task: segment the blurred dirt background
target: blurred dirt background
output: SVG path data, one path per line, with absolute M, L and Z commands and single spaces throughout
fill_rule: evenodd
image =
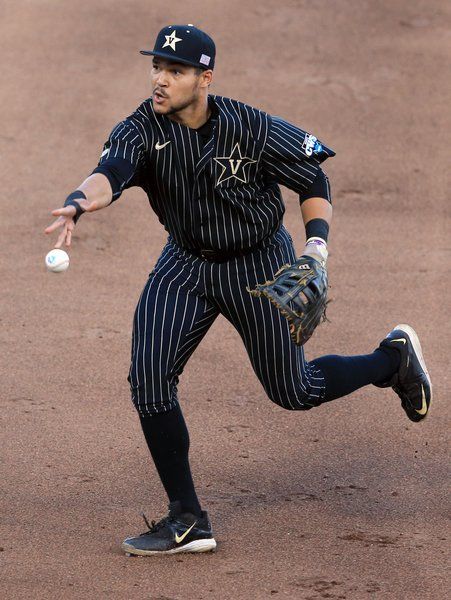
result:
M 446 575 L 449 529 L 446 389 L 449 383 L 450 189 L 449 169 L 451 78 L 451 5 L 444 0 L 236 0 L 220 1 L 68 0 L 0 0 L 1 131 L 0 136 L 1 202 L 0 235 L 1 447 L 1 587 L 5 598 L 95 598 L 164 600 L 249 598 L 352 599 L 445 599 L 451 590 Z M 208 31 L 216 41 L 218 53 L 213 92 L 251 103 L 311 131 L 338 152 L 324 167 L 332 183 L 335 213 L 330 241 L 331 321 L 320 328 L 306 348 L 308 358 L 327 353 L 350 354 L 370 352 L 395 324 L 406 321 L 418 330 L 434 384 L 435 400 L 428 420 L 419 426 L 407 420 L 393 391 L 371 388 L 307 413 L 287 413 L 270 403 L 254 376 L 237 333 L 220 317 L 192 358 L 182 379 L 180 397 L 192 436 L 191 461 L 201 499 L 211 515 L 219 548 L 215 555 L 126 559 L 118 547 L 124 537 L 144 530 L 140 510 L 157 519 L 166 512 L 166 501 L 149 458 L 129 394 L 127 380 L 132 316 L 136 301 L 166 238 L 141 189 L 129 190 L 113 207 L 80 220 L 71 253 L 71 268 L 61 276 L 46 272 L 43 259 L 53 242 L 42 234 L 51 213 L 95 166 L 111 128 L 149 95 L 149 60 L 137 50 L 150 47 L 163 24 L 191 22 Z M 301 249 L 304 235 L 296 196 L 286 190 L 286 224 Z

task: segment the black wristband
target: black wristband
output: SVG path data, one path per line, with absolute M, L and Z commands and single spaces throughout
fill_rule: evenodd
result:
M 305 227 L 306 233 L 306 239 L 317 237 L 323 239 L 326 243 L 328 239 L 329 228 L 329 224 L 323 219 L 319 218 L 315 218 L 307 222 Z
M 68 206 L 72 206 L 77 210 L 73 218 L 74 223 L 76 224 L 79 218 L 85 211 L 80 205 L 77 199 L 88 199 L 82 190 L 77 190 L 68 195 L 64 203 L 64 207 Z

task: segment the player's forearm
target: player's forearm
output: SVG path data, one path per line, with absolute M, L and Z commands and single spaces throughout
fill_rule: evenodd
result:
M 113 194 L 112 193 L 112 189 L 108 179 L 104 174 L 96 173 L 89 176 L 77 189 L 82 191 L 86 196 L 86 198 L 92 207 L 87 210 L 98 210 L 106 207 L 111 203 Z
M 301 210 L 306 232 L 306 237 L 307 241 L 302 256 L 311 256 L 325 265 L 328 257 L 327 244 L 329 228 L 332 218 L 332 206 L 330 202 L 324 198 L 318 197 L 312 197 L 304 201 L 301 205 Z
M 301 204 L 301 211 L 303 220 L 305 226 L 310 221 L 317 218 L 325 220 L 330 225 L 331 223 L 333 210 L 331 203 L 326 199 L 318 197 L 314 197 L 306 200 Z

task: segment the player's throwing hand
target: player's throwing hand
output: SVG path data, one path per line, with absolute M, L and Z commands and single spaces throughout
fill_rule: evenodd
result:
M 54 248 L 59 248 L 64 244 L 70 248 L 74 228 L 80 216 L 85 212 L 93 212 L 101 209 L 109 205 L 112 200 L 112 194 L 111 187 L 106 177 L 100 174 L 93 174 L 84 181 L 82 185 L 86 192 L 79 189 L 69 195 L 65 201 L 63 207 L 54 210 L 50 213 L 57 218 L 51 225 L 44 230 L 47 235 L 62 227 L 62 229 Z

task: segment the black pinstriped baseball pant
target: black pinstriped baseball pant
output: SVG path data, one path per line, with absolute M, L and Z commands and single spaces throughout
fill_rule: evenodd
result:
M 296 259 L 291 237 L 283 226 L 262 248 L 250 254 L 221 263 L 210 263 L 179 247 L 170 237 L 148 280 L 140 297 L 135 313 L 132 340 L 132 353 L 129 379 L 134 405 L 142 417 L 168 412 L 177 404 L 177 385 L 186 363 L 220 313 L 236 328 L 244 343 L 254 370 L 270 399 L 285 409 L 306 410 L 318 405 L 324 400 L 325 390 L 324 377 L 319 369 L 305 360 L 303 349 L 292 344 L 286 319 L 264 298 L 254 298 L 245 290 L 272 277 L 282 265 L 292 262 Z

